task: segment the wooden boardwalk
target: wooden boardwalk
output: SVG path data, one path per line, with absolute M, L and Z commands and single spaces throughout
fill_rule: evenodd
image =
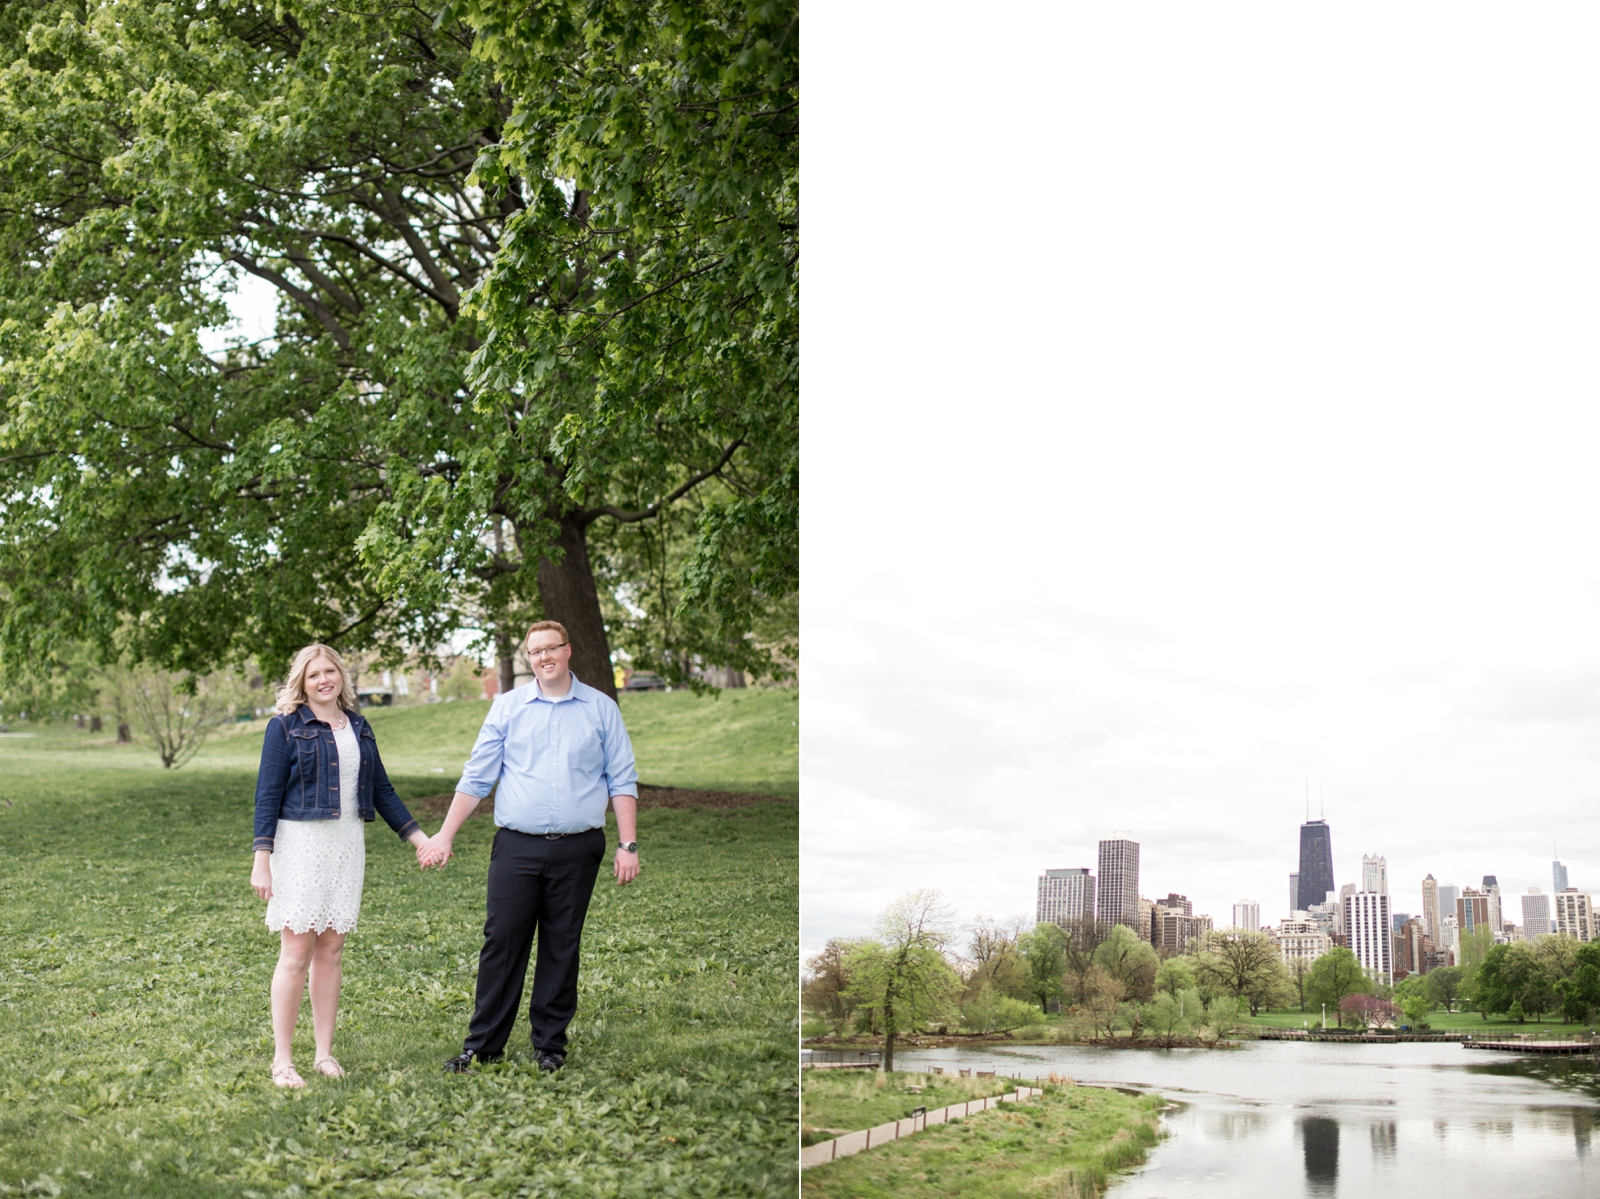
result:
M 1507 1040 L 1476 1040 L 1465 1042 L 1462 1047 L 1470 1049 L 1496 1050 L 1515 1053 L 1570 1056 L 1596 1054 L 1596 1043 L 1586 1040 L 1541 1041 L 1511 1039 Z
M 1014 1092 L 956 1104 L 837 1137 L 801 1149 L 801 1168 L 819 1165 L 909 1136 L 926 1128 L 986 1111 L 1006 1103 L 1013 1103 L 1043 1093 L 1040 1088 L 1019 1086 Z
M 1257 1040 L 1310 1041 L 1352 1043 L 1441 1042 L 1467 1042 L 1472 1035 L 1464 1032 L 1423 1033 L 1401 1032 L 1366 1032 L 1362 1033 L 1325 1031 L 1320 1030 L 1262 1029 L 1257 1032 Z

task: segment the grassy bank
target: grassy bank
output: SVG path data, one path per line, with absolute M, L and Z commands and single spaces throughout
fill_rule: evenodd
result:
M 1010 1080 L 915 1073 L 849 1069 L 814 1069 L 801 1072 L 802 1143 L 808 1144 L 838 1133 L 856 1131 L 909 1116 L 919 1106 L 931 1110 L 952 1104 L 1003 1094 L 1015 1089 L 1016 1084 Z
M 468 1076 L 445 1076 L 439 1063 L 458 1050 L 472 1003 L 492 823 L 469 821 L 448 871 L 418 873 L 411 852 L 381 823 L 367 826 L 369 859 L 361 925 L 349 939 L 337 1053 L 351 1075 L 341 1083 L 316 1078 L 298 1095 L 271 1088 L 267 985 L 277 945 L 247 884 L 257 735 L 222 738 L 186 769 L 164 772 L 148 753 L 61 728 L 33 737 L 0 737 L 0 924 L 7 932 L 0 960 L 0 1193 L 180 1196 L 792 1195 L 795 1188 L 794 990 L 797 819 L 793 805 L 767 804 L 729 811 L 641 812 L 644 875 L 622 890 L 601 877 L 586 930 L 581 998 L 567 1069 L 541 1077 L 529 1061 L 525 1023 L 517 1028 L 508 1062 Z M 429 755 L 449 751 L 477 729 L 466 704 L 384 713 L 380 737 L 402 796 L 440 791 Z M 298 1048 L 303 1073 L 310 1067 L 310 1006 L 304 1009 Z M 430 731 L 426 716 L 460 722 Z
M 1158 1114 L 1165 1102 L 1158 1097 L 1130 1095 L 1107 1089 L 1049 1085 L 1044 1095 L 930 1129 L 880 1147 L 803 1171 L 802 1196 L 812 1199 L 1037 1199 L 1041 1196 L 1086 1199 L 1102 1193 L 1111 1174 L 1140 1163 L 1159 1137 Z

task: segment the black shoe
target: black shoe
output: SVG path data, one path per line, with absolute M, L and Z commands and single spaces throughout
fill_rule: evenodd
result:
M 491 1064 L 500 1060 L 504 1054 L 476 1054 L 472 1051 L 464 1051 L 463 1053 L 445 1062 L 443 1068 L 446 1072 L 460 1073 L 469 1071 L 475 1058 L 485 1064 Z
M 546 1052 L 540 1051 L 537 1057 L 538 1068 L 543 1072 L 552 1073 L 562 1068 L 564 1061 L 564 1054 Z

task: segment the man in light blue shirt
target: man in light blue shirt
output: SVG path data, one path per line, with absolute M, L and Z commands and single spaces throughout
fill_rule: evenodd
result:
M 494 790 L 495 838 L 488 875 L 487 914 L 474 1011 L 462 1054 L 446 1063 L 446 1070 L 465 1071 L 474 1059 L 499 1059 L 515 1023 L 534 937 L 538 944 L 529 1009 L 533 1045 L 541 1070 L 559 1070 L 566 1056 L 566 1029 L 576 1009 L 581 930 L 605 848 L 605 814 L 608 802 L 615 811 L 620 841 L 612 866 L 618 886 L 632 882 L 639 870 L 636 836 L 637 778 L 631 745 L 615 701 L 570 673 L 571 648 L 565 628 L 555 621 L 534 623 L 525 643 L 535 682 L 497 696 L 490 708 L 440 831 L 423 850 L 424 863 L 448 860 L 456 832 L 481 799 Z

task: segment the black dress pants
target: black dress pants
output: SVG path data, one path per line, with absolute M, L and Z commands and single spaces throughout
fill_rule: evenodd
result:
M 487 884 L 487 913 L 477 981 L 475 1009 L 463 1049 L 482 1056 L 503 1052 L 516 1022 L 532 943 L 538 944 L 529 1009 L 532 1044 L 536 1052 L 566 1053 L 566 1030 L 576 1010 L 581 931 L 606 845 L 604 830 L 598 828 L 552 840 L 501 827 L 494 838 Z

